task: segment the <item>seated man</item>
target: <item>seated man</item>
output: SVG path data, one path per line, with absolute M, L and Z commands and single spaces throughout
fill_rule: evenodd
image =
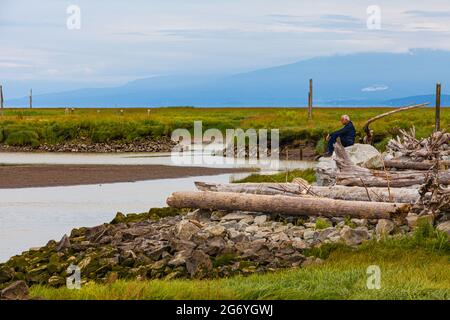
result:
M 339 137 L 341 142 L 344 147 L 350 146 L 354 144 L 356 135 L 356 131 L 353 124 L 350 120 L 349 115 L 343 115 L 340 120 L 344 126 L 343 128 L 328 135 L 326 139 L 328 142 L 327 152 L 326 156 L 331 156 L 334 151 L 334 145 Z

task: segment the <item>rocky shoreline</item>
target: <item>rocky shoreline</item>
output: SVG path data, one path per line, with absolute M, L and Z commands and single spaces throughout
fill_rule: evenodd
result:
M 278 269 L 299 267 L 322 262 L 313 251 L 323 245 L 334 246 L 357 246 L 372 239 L 377 239 L 387 236 L 404 236 L 413 230 L 418 223 L 418 219 L 408 219 L 408 224 L 384 219 L 377 220 L 335 218 L 309 218 L 275 217 L 267 215 L 244 212 L 227 213 L 218 211 L 189 211 L 170 208 L 161 209 L 151 209 L 148 213 L 125 215 L 118 213 L 112 222 L 90 228 L 73 229 L 70 236 L 65 235 L 59 242 L 52 240 L 45 247 L 31 249 L 0 265 L 0 289 L 6 290 L 8 286 L 17 285 L 17 281 L 24 281 L 27 285 L 40 284 L 58 287 L 66 285 L 67 269 L 71 264 L 80 268 L 82 285 L 90 282 L 111 283 L 119 279 L 160 279 L 225 277 L 238 274 L 245 275 L 274 271 Z M 450 233 L 450 221 L 439 224 L 438 229 Z M 430 217 L 423 217 L 425 222 L 432 222 Z
M 65 142 L 53 144 L 43 144 L 36 146 L 11 146 L 4 144 L 0 144 L 0 152 L 49 152 L 100 153 L 136 152 L 171 152 L 176 143 L 172 141 L 169 137 L 160 137 L 158 138 L 151 138 L 141 139 L 131 142 L 115 142 L 95 143 L 86 139 L 72 142 Z

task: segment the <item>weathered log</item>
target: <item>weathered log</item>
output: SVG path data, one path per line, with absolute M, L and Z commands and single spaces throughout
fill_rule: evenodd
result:
M 336 173 L 336 181 L 337 185 L 367 187 L 406 187 L 423 184 L 426 180 L 429 174 L 428 172 L 408 170 L 410 171 L 399 171 L 393 172 L 376 170 L 372 170 L 355 165 L 350 159 L 344 147 L 338 141 L 335 145 L 335 159 L 339 172 Z M 439 181 L 441 184 L 448 185 L 450 184 L 450 171 L 439 172 Z
M 428 170 L 432 169 L 435 165 L 435 163 L 431 162 L 412 162 L 408 161 L 392 160 L 386 160 L 385 159 L 384 164 L 386 168 L 404 169 L 423 170 Z M 444 168 L 450 166 L 450 161 L 440 161 L 439 164 L 440 168 Z
M 419 171 L 390 172 L 377 171 L 373 170 L 371 173 L 363 174 L 347 171 L 338 173 L 336 180 L 337 184 L 347 186 L 358 186 L 362 187 L 365 185 L 368 187 L 395 187 L 397 188 L 414 186 L 423 184 L 427 178 L 427 173 Z M 441 172 L 439 175 L 439 183 L 445 185 L 450 185 L 450 172 Z
M 410 204 L 337 200 L 325 198 L 311 197 L 296 197 L 277 195 L 272 196 L 235 193 L 215 192 L 175 192 L 167 199 L 167 203 L 170 207 L 181 208 L 192 208 L 231 211 L 243 211 L 269 213 L 291 215 L 306 216 L 350 217 L 355 218 L 378 219 L 385 219 L 404 218 L 410 209 Z
M 327 198 L 354 201 L 362 201 L 389 202 L 391 198 L 393 202 L 414 204 L 420 197 L 419 193 L 417 189 L 403 188 L 371 188 L 357 187 L 335 186 L 326 187 L 318 186 L 304 186 L 294 183 L 245 183 L 223 184 L 199 182 L 195 182 L 196 187 L 201 191 L 224 192 L 242 193 L 268 195 L 304 196 L 309 194 Z

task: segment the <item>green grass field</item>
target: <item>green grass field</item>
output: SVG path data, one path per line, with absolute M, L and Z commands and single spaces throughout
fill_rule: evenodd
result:
M 362 127 L 366 120 L 387 110 L 379 108 L 318 108 L 314 110 L 313 120 L 307 121 L 307 110 L 303 108 L 206 108 L 172 107 L 170 108 L 154 108 L 149 112 L 145 109 L 112 109 L 76 109 L 73 114 L 66 115 L 64 109 L 6 109 L 0 119 L 0 143 L 19 146 L 24 145 L 38 145 L 44 143 L 52 144 L 64 141 L 75 141 L 81 139 L 87 139 L 92 142 L 125 141 L 148 137 L 169 136 L 174 129 L 181 128 L 192 130 L 194 121 L 203 121 L 203 129 L 216 128 L 221 130 L 239 128 L 269 129 L 274 128 L 280 129 L 282 144 L 295 140 L 308 140 L 317 143 L 327 133 L 340 127 L 339 119 L 342 114 L 349 114 L 357 127 L 359 138 L 363 136 Z M 422 109 L 404 112 L 378 121 L 371 126 L 375 132 L 375 141 L 381 147 L 386 143 L 386 139 L 398 133 L 399 128 L 409 128 L 415 124 L 419 136 L 425 136 L 433 132 L 434 118 L 434 109 L 430 107 Z M 442 109 L 441 127 L 447 128 L 450 120 L 448 109 Z
M 111 284 L 87 284 L 79 290 L 70 290 L 66 288 L 55 289 L 44 286 L 32 286 L 31 296 L 47 299 L 252 299 L 441 299 L 450 300 L 450 244 L 447 235 L 436 231 L 430 225 L 421 225 L 411 237 L 390 238 L 379 241 L 370 241 L 355 249 L 339 245 L 323 246 L 305 253 L 327 259 L 322 263 L 299 268 L 264 274 L 255 274 L 247 277 L 239 276 L 221 279 L 201 280 L 181 280 L 117 281 Z M 367 289 L 367 268 L 372 265 L 379 266 L 381 271 L 381 289 Z

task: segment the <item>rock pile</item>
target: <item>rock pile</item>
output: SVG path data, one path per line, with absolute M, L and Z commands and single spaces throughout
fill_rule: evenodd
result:
M 92 152 L 96 153 L 127 152 L 170 152 L 175 145 L 175 144 L 169 137 L 161 137 L 156 139 L 151 138 L 138 140 L 131 142 L 117 142 L 95 143 L 85 140 L 74 142 L 66 142 L 54 144 L 42 144 L 36 147 L 30 146 L 9 146 L 4 144 L 0 144 L 0 151 L 21 152 L 37 151 L 46 152 L 77 152 L 88 153 Z
M 257 272 L 265 272 L 283 268 L 299 267 L 320 261 L 311 254 L 313 249 L 326 243 L 356 246 L 367 240 L 394 233 L 406 233 L 411 229 L 405 225 L 399 225 L 389 220 L 376 220 L 331 218 L 312 218 L 301 220 L 292 218 L 274 219 L 267 215 L 257 215 L 244 212 L 233 213 L 196 211 L 173 216 L 175 209 L 164 209 L 172 211 L 159 220 L 151 219 L 149 214 L 125 216 L 119 213 L 111 223 L 89 228 L 74 229 L 69 236 L 65 236 L 58 242 L 52 240 L 45 247 L 33 249 L 12 258 L 4 264 L 0 264 L 0 289 L 6 287 L 15 281 L 22 280 L 29 284 L 46 284 L 57 287 L 65 285 L 68 267 L 72 265 L 80 267 L 82 283 L 92 281 L 109 283 L 118 279 L 191 278 L 219 277 L 240 274 L 246 275 Z

